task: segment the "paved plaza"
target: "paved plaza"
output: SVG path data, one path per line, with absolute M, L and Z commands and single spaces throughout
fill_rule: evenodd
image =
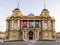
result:
M 53 41 L 38 41 L 30 40 L 28 41 L 22 41 L 10 42 L 2 42 L 4 41 L 0 42 L 0 45 L 60 45 L 60 41 L 59 40 Z

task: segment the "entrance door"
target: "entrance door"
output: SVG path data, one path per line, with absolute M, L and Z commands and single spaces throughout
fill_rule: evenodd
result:
M 33 32 L 31 30 L 29 33 L 29 40 L 33 40 Z

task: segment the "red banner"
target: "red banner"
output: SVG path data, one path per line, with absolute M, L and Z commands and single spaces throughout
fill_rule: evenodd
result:
M 27 21 L 23 21 L 22 23 L 22 27 L 25 27 L 23 26 L 27 27 Z

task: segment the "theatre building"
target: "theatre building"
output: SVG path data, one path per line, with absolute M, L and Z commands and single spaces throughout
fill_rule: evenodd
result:
M 54 18 L 50 16 L 49 11 L 47 9 L 43 9 L 41 12 L 41 15 L 40 13 L 38 17 L 37 14 L 35 17 L 35 15 L 31 13 L 26 16 L 22 14 L 19 8 L 15 8 L 12 12 L 12 15 L 9 17 L 7 17 L 6 22 L 6 30 L 5 35 L 6 33 L 6 39 L 11 40 L 55 40 L 56 36 L 55 35 L 55 19 Z

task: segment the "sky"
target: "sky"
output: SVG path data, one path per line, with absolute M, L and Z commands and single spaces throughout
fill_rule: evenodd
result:
M 45 8 L 48 9 L 49 13 L 50 11 L 50 16 L 55 18 L 56 22 L 55 20 L 55 28 L 56 32 L 60 32 L 60 0 L 0 0 L 0 31 L 1 31 L 5 32 L 6 30 L 6 19 L 7 17 L 12 15 L 12 11 L 16 8 L 17 8 L 19 2 L 19 8 L 22 13 L 24 16 L 30 14 L 28 13 L 32 13 L 37 16 L 38 15 L 40 15 L 42 10 L 44 9 L 44 5 L 45 3 Z

